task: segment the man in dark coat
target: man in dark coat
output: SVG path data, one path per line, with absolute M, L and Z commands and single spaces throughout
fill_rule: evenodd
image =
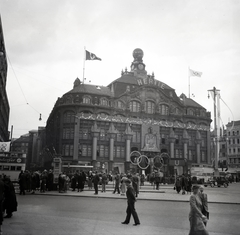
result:
M 96 171 L 93 177 L 93 181 L 95 192 L 94 194 L 97 195 L 98 193 L 98 183 L 99 185 L 100 178 L 97 172 Z
M 3 218 L 11 218 L 14 211 L 17 211 L 17 203 L 15 191 L 14 187 L 9 177 L 6 177 L 4 180 L 4 199 L 3 206 L 5 211 L 6 209 L 6 216 Z
M 53 177 L 53 172 L 50 168 L 47 178 L 47 187 L 48 191 L 52 191 L 53 189 L 53 183 L 54 175 Z
M 134 190 L 132 186 L 131 187 L 131 182 L 128 178 L 126 181 L 125 179 L 125 183 L 127 187 L 126 195 L 127 197 L 127 207 L 126 214 L 127 212 L 126 218 L 124 222 L 121 223 L 124 224 L 129 224 L 131 216 L 132 215 L 135 223 L 133 225 L 135 226 L 140 225 L 140 221 L 139 220 L 138 215 L 135 209 L 135 205 L 136 199 Z
M 20 195 L 23 195 L 21 194 L 25 195 L 26 183 L 26 172 L 21 171 L 21 173 L 19 175 L 19 181 L 20 191 Z

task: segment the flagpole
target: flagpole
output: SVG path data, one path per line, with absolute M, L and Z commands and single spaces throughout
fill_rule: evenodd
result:
M 86 54 L 86 48 L 84 45 L 84 53 L 83 66 L 83 83 L 84 85 L 85 75 L 85 68 Z
M 190 68 L 188 66 L 188 96 L 190 99 L 190 73 L 189 75 Z

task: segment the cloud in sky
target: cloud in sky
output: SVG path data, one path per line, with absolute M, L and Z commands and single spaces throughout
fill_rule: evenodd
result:
M 194 77 L 190 78 L 192 98 L 213 114 L 213 101 L 207 98 L 207 91 L 215 87 L 220 90 L 222 98 L 228 106 L 221 104 L 221 116 L 224 124 L 233 119 L 232 115 L 228 108 L 230 107 L 236 120 L 240 120 L 240 113 L 237 102 L 239 81 L 240 37 L 239 20 L 240 2 L 233 0 L 181 0 L 171 0 L 167 1 L 159 0 L 140 1 L 134 0 L 92 0 L 86 1 L 72 0 L 30 1 L 24 0 L 14 1 L 2 0 L 0 10 L 4 32 L 5 44 L 9 60 L 8 67 L 7 89 L 11 111 L 9 124 L 14 126 L 13 136 L 17 137 L 39 126 L 45 126 L 48 117 L 58 97 L 71 90 L 76 77 L 83 78 L 83 70 L 84 48 L 96 54 L 103 61 L 86 61 L 84 77 L 93 84 L 100 85 L 107 85 L 121 76 L 121 69 L 129 68 L 133 60 L 132 53 L 135 48 L 141 48 L 144 52 L 143 60 L 150 75 L 154 71 L 155 78 L 167 84 L 176 90 L 177 95 L 184 93 L 188 96 L 188 67 L 204 73 L 201 78 Z M 42 113 L 43 120 L 38 122 L 39 113 Z

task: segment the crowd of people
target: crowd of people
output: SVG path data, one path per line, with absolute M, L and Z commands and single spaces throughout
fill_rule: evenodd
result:
M 90 190 L 94 190 L 94 194 L 98 194 L 99 187 L 103 193 L 106 192 L 106 185 L 109 181 L 113 181 L 113 189 L 112 193 L 116 193 L 127 196 L 128 200 L 127 215 L 123 224 L 128 224 L 132 214 L 136 226 L 140 224 L 138 216 L 135 210 L 134 204 L 138 196 L 140 187 L 143 186 L 146 180 L 148 181 L 158 190 L 163 180 L 158 171 L 147 176 L 136 173 L 132 174 L 116 173 L 115 175 L 94 171 L 90 171 L 86 172 L 82 171 L 77 171 L 73 173 L 68 173 L 64 172 L 59 174 L 57 181 L 54 182 L 53 170 L 45 170 L 41 172 L 37 171 L 33 172 L 25 171 L 21 171 L 18 178 L 19 187 L 20 191 L 19 195 L 24 195 L 28 192 L 34 194 L 36 190 L 38 190 L 43 193 L 47 191 L 57 190 L 61 193 L 70 190 L 80 192 L 84 191 L 86 186 Z M 184 174 L 175 178 L 174 188 L 178 194 L 182 191 L 182 194 L 190 193 L 190 214 L 189 212 L 190 230 L 189 235 L 198 234 L 208 235 L 206 228 L 209 217 L 207 195 L 203 192 L 205 187 L 197 185 L 192 185 L 191 177 Z M 5 175 L 0 175 L 0 210 L 4 213 L 0 213 L 0 235 L 1 233 L 1 226 L 4 218 L 11 218 L 14 211 L 17 211 L 17 205 L 18 207 L 14 186 L 9 177 Z

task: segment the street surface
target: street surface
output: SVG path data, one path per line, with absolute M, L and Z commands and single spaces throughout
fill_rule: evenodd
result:
M 70 191 L 64 194 L 54 192 L 43 194 L 17 196 L 19 206 L 17 211 L 11 219 L 5 219 L 3 223 L 3 235 L 77 235 L 75 234 L 84 235 L 118 235 L 122 234 L 127 235 L 171 234 L 176 235 L 187 235 L 189 230 L 188 214 L 190 210 L 188 200 L 190 195 L 178 195 L 172 188 L 172 186 L 162 186 L 159 193 L 152 191 L 150 187 L 142 187 L 136 207 L 141 222 L 141 226 L 131 226 L 134 222 L 131 218 L 130 225 L 122 225 L 121 222 L 124 221 L 126 214 L 126 197 L 111 193 L 111 186 L 108 186 L 108 191 L 104 193 L 99 192 L 99 195 L 93 195 L 93 191 L 87 191 L 79 193 Z M 212 200 L 209 204 L 210 218 L 207 228 L 210 235 L 240 235 L 240 203 L 238 203 L 240 193 L 240 184 L 233 184 L 226 188 L 205 188 L 206 192 Z M 224 199 L 229 195 L 232 201 L 235 197 L 235 201 L 220 203 L 220 199 Z M 215 198 L 220 198 L 217 202 L 213 202 Z M 161 199 L 163 195 L 167 198 Z M 155 199 L 159 196 L 160 200 Z

